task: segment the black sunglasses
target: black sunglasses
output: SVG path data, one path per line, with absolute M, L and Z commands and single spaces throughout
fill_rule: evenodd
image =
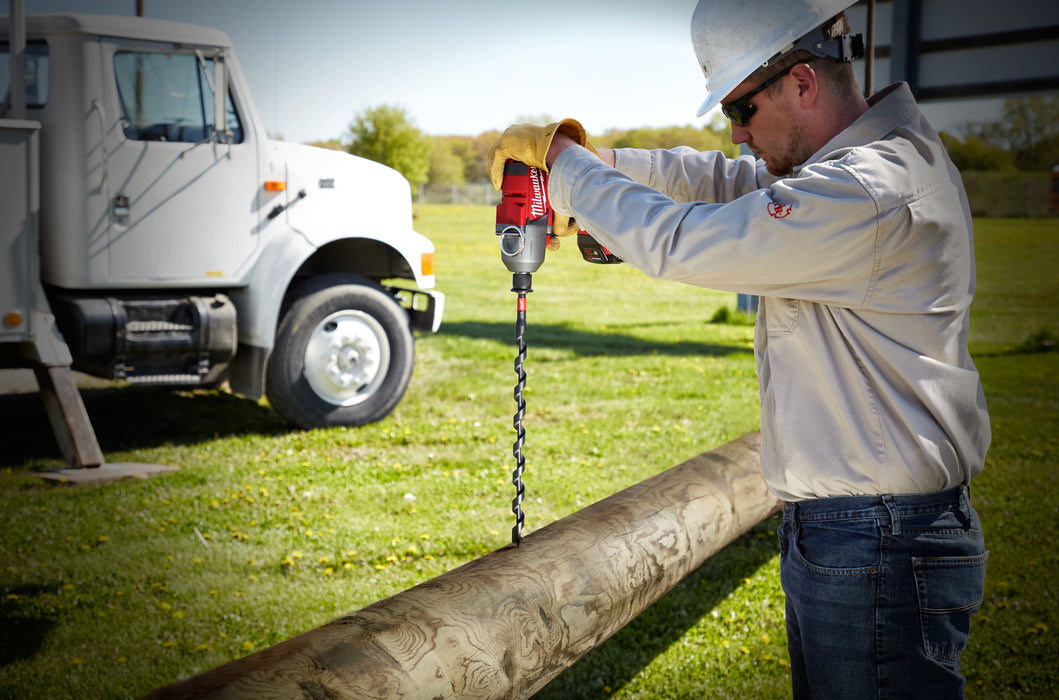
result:
M 721 110 L 724 116 L 737 126 L 745 127 L 753 114 L 757 112 L 757 107 L 749 102 L 753 97 L 783 77 L 796 66 L 803 63 L 809 63 L 811 59 L 794 63 L 731 103 L 721 105 Z

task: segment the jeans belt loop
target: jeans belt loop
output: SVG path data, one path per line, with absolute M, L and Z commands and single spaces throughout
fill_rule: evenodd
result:
M 893 535 L 900 535 L 901 533 L 899 515 L 895 503 L 894 505 L 892 495 L 882 495 L 883 502 L 889 512 L 891 523 L 891 531 Z
M 963 487 L 960 491 L 959 500 L 960 506 L 960 510 L 969 524 L 971 520 L 970 484 Z

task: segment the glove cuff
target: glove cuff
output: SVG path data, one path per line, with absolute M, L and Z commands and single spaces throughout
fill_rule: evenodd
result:
M 587 132 L 580 122 L 571 118 L 566 118 L 554 125 L 556 132 L 561 133 L 571 138 L 579 144 L 577 145 L 586 146 L 588 143 Z

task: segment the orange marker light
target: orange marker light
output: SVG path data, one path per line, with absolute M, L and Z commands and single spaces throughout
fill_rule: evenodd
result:
M 283 181 L 271 180 L 267 180 L 264 184 L 265 191 L 272 192 L 280 192 L 285 191 L 287 182 Z
M 15 312 L 10 312 L 5 316 L 4 320 L 7 326 L 14 328 L 18 326 L 22 323 L 23 319 L 19 313 Z
M 421 256 L 421 275 L 434 275 L 435 268 L 434 261 L 434 253 L 423 253 Z

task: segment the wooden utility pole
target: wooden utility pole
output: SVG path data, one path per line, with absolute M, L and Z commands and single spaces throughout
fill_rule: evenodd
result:
M 527 698 L 642 612 L 710 557 L 779 508 L 781 503 L 767 490 L 760 472 L 760 435 L 755 432 L 646 480 L 528 535 L 518 548 L 510 545 L 415 587 L 274 646 L 149 694 L 152 700 L 172 699 L 369 698 Z

